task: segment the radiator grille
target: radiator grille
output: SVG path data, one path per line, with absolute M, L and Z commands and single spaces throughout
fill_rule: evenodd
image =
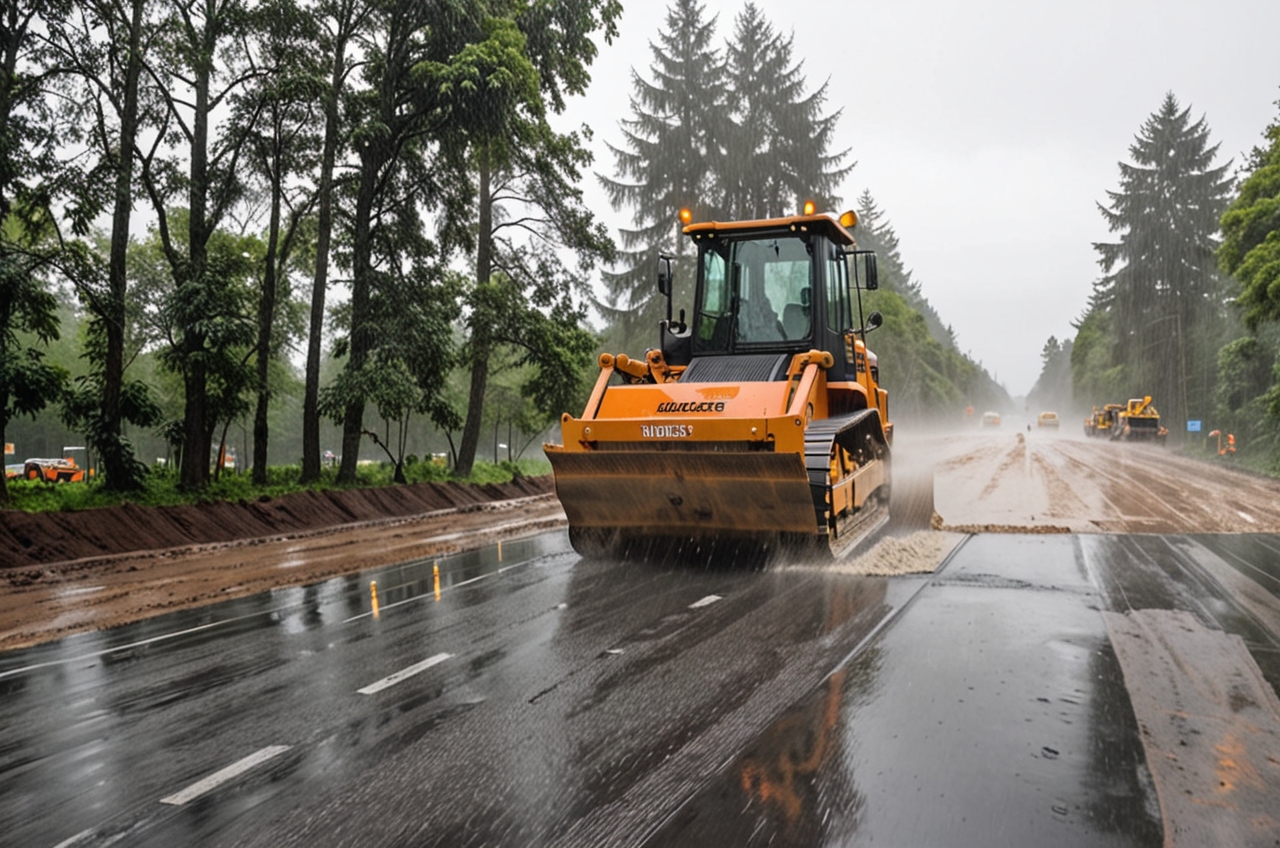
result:
M 771 353 L 697 357 L 693 359 L 680 378 L 680 383 L 733 382 L 766 382 L 785 378 L 787 364 L 789 360 L 788 355 Z

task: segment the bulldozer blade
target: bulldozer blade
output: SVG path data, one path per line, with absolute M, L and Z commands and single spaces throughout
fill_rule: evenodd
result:
M 815 535 L 818 531 L 809 478 L 800 455 L 747 452 L 704 453 L 687 451 L 617 451 L 568 452 L 548 451 L 555 478 L 555 485 L 572 530 L 612 532 L 633 539 L 675 537 L 713 542 L 723 538 L 765 540 L 787 534 Z

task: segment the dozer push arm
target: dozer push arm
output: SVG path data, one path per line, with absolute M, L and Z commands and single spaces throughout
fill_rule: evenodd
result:
M 834 361 L 830 352 L 811 350 L 806 353 L 797 355 L 792 359 L 787 376 L 788 397 L 785 405 L 789 416 L 802 416 L 816 380 L 819 369 L 825 370 L 831 368 Z

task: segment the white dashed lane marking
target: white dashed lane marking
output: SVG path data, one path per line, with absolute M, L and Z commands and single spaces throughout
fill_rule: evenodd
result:
M 161 803 L 172 805 L 182 805 L 210 791 L 261 764 L 289 750 L 291 746 L 268 746 L 220 770 L 176 793 L 160 799 Z
M 358 690 L 359 694 L 370 695 L 397 684 L 450 658 L 453 655 L 446 653 L 440 653 Z
M 709 595 L 695 602 L 688 607 L 691 609 L 695 609 L 707 606 L 716 602 L 722 599 L 721 596 L 716 595 Z

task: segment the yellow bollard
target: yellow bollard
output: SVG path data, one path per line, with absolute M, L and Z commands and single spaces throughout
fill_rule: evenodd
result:
M 379 606 L 376 581 L 371 581 L 371 594 L 372 614 L 374 618 L 379 618 Z
M 500 540 L 497 544 L 497 553 L 498 561 L 501 562 L 503 558 L 502 551 L 502 543 Z
M 433 565 L 434 588 L 435 599 L 438 603 L 441 597 L 441 592 L 439 571 L 438 562 Z

